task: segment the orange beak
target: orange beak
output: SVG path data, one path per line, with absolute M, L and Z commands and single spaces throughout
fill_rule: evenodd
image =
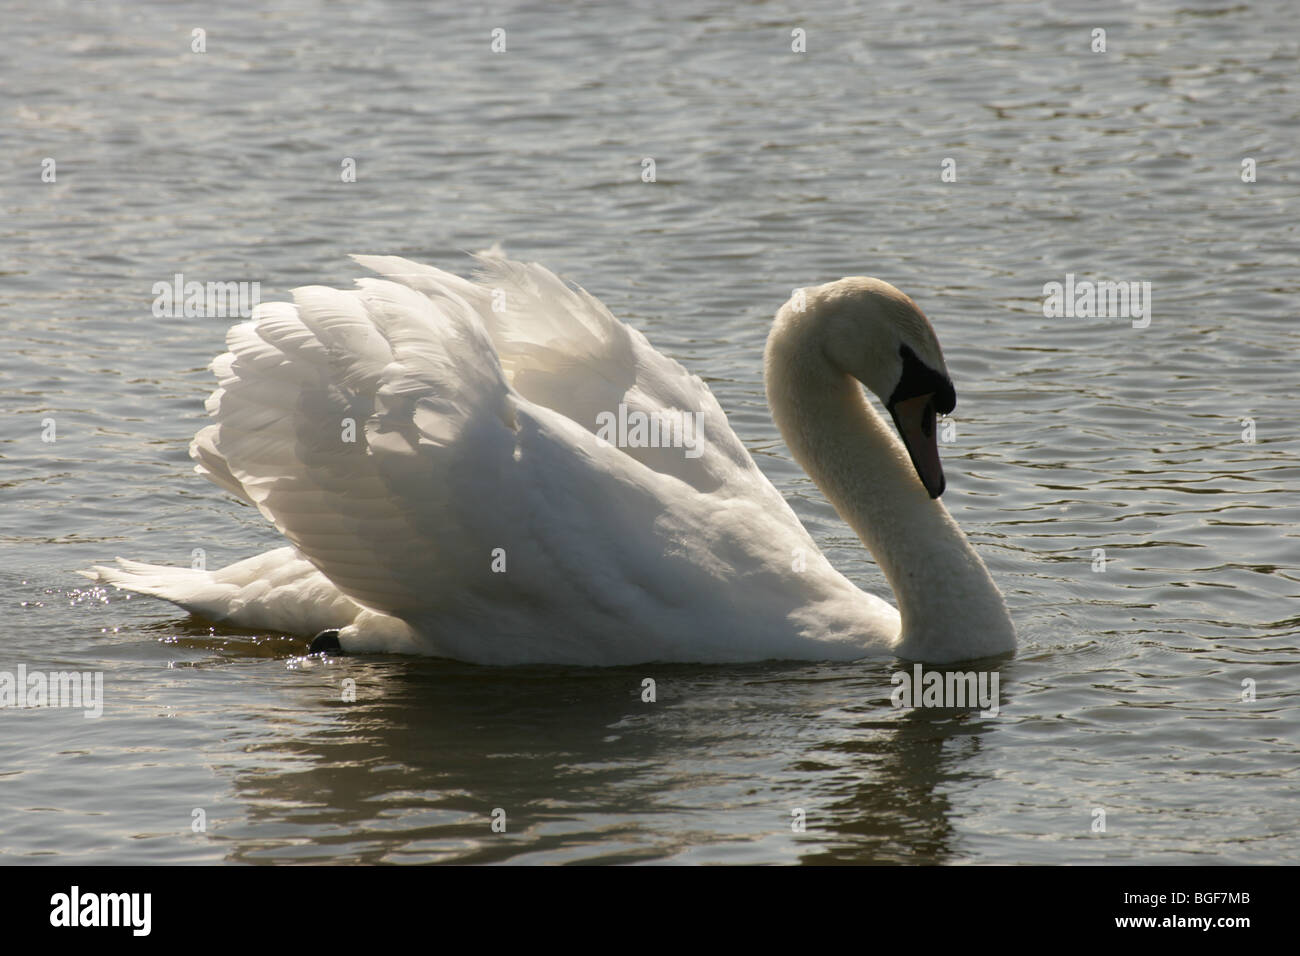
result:
M 889 407 L 897 429 L 904 443 L 919 478 L 931 498 L 938 498 L 944 491 L 946 484 L 937 448 L 936 423 L 936 412 L 932 395 L 926 394 L 899 401 Z

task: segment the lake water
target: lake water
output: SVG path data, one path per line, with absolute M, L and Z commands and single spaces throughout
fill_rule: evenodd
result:
M 104 716 L 63 709 L 0 709 L 0 858 L 5 862 L 124 863 L 276 862 L 1275 863 L 1300 860 L 1295 808 L 1300 791 L 1300 469 L 1297 465 L 1299 31 L 1291 3 L 1008 4 L 724 5 L 494 4 L 470 15 L 386 0 L 188 11 L 172 3 L 6 3 L 0 280 L 0 576 L 6 610 L 0 669 L 102 671 Z M 1022 643 L 1002 667 L 999 715 L 891 708 L 893 663 L 499 669 L 407 658 L 304 659 L 302 642 L 195 622 L 167 603 L 88 586 L 74 571 L 117 555 L 185 566 L 199 547 L 213 568 L 281 544 L 273 527 L 192 472 L 188 456 L 228 319 L 154 317 L 154 282 L 258 280 L 264 300 L 304 283 L 352 284 L 351 252 L 394 253 L 464 271 L 465 253 L 496 241 L 577 281 L 711 385 L 748 447 L 838 567 L 869 591 L 889 596 L 879 569 L 788 454 L 765 408 L 760 355 L 771 316 L 793 288 L 858 273 L 882 277 L 912 295 L 936 323 L 957 388 L 956 435 L 943 446 L 950 507 L 1005 591 Z M 1151 283 L 1151 322 L 1043 316 L 1043 285 L 1067 277 Z M 640 700 L 645 676 L 657 679 L 657 703 Z

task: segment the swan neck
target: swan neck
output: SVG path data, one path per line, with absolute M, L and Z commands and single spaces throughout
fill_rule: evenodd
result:
M 1014 632 L 1002 598 L 983 564 L 940 500 L 928 497 L 902 443 L 869 402 L 859 382 L 833 366 L 817 347 L 788 347 L 775 332 L 769 342 L 766 371 L 768 398 L 776 423 L 794 457 L 871 552 L 894 592 L 903 625 L 896 650 L 905 657 L 935 661 L 971 658 L 1001 653 L 1014 647 Z

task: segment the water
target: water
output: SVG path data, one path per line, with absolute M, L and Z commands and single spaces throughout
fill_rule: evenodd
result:
M 6 620 L 0 668 L 103 670 L 107 702 L 97 721 L 70 710 L 0 710 L 0 858 L 7 862 L 126 863 L 325 861 L 1017 862 L 1266 863 L 1300 858 L 1294 815 L 1300 747 L 1296 425 L 1297 30 L 1288 4 L 1139 3 L 1078 13 L 1067 4 L 958 5 L 691 6 L 691 13 L 603 5 L 500 5 L 468 16 L 379 0 L 341 5 L 296 2 L 195 13 L 164 3 L 7 4 L 0 281 L 0 527 Z M 302 659 L 300 642 L 194 622 L 166 603 L 88 587 L 73 571 L 118 555 L 184 565 L 199 546 L 214 568 L 280 544 L 260 517 L 192 474 L 185 446 L 198 427 L 227 320 L 154 318 L 152 284 L 172 278 L 261 281 L 264 299 L 305 283 L 351 284 L 350 252 L 398 253 L 452 268 L 494 239 L 575 279 L 712 385 L 739 434 L 839 568 L 872 592 L 888 594 L 877 568 L 783 448 L 763 402 L 760 351 L 771 315 L 793 288 L 850 274 L 877 274 L 913 295 L 937 325 L 959 393 L 945 499 L 1003 586 L 1023 643 L 1002 671 L 999 716 L 890 708 L 892 663 L 501 670 L 402 658 Z M 1044 318 L 1041 288 L 1066 276 L 1152 282 L 1153 320 Z M 1088 49 L 1096 26 L 1107 29 L 1107 53 Z M 658 681 L 657 703 L 640 701 L 645 676 Z M 1242 158 L 1256 159 L 1258 182 L 1242 183 Z M 794 27 L 807 31 L 807 53 L 790 52 Z M 356 160 L 357 183 L 339 181 L 344 158 Z M 506 53 L 489 51 L 496 26 L 506 28 Z M 955 159 L 957 182 L 940 182 L 943 159 Z M 206 30 L 206 53 L 190 52 L 194 28 Z M 40 182 L 44 158 L 56 160 L 57 181 Z M 645 157 L 655 159 L 657 183 L 640 181 Z

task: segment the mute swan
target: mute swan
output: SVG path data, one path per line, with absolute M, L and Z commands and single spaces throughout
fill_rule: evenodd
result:
M 558 663 L 586 665 L 779 659 L 850 660 L 879 654 L 940 663 L 1011 652 L 1016 636 L 1003 600 L 985 567 L 939 499 L 945 483 L 936 447 L 935 414 L 951 412 L 956 397 L 932 326 L 912 300 L 884 281 L 856 276 L 800 291 L 778 311 L 764 353 L 767 399 L 791 452 L 873 554 L 893 589 L 900 610 L 861 590 L 833 568 L 737 438 L 710 390 L 588 294 L 541 267 L 486 253 L 475 281 L 396 257 L 353 257 L 385 279 L 360 279 L 356 291 L 304 286 L 290 303 L 265 304 L 227 333 L 227 349 L 211 366 L 220 384 L 205 406 L 216 421 L 199 431 L 189 448 L 199 473 L 255 506 L 293 544 L 212 572 L 123 561 L 83 573 L 99 581 L 168 600 L 211 619 L 305 635 L 328 629 L 314 647 L 428 654 L 487 664 Z M 903 439 L 901 444 L 863 394 L 859 381 L 882 399 Z

